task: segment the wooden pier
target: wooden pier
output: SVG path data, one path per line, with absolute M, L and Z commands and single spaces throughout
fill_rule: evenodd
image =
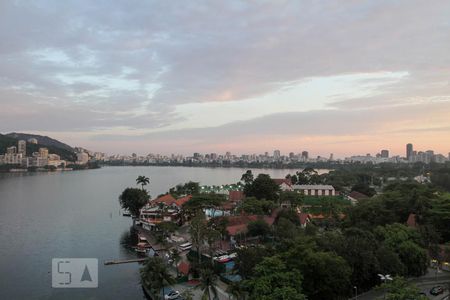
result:
M 104 261 L 104 265 L 114 265 L 119 264 L 132 263 L 139 262 L 143 262 L 148 258 L 136 258 L 136 259 L 118 260 L 108 260 Z

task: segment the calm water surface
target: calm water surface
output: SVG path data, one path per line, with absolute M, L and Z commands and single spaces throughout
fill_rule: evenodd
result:
M 121 216 L 117 197 L 125 187 L 135 186 L 135 180 L 138 175 L 144 175 L 150 178 L 149 190 L 152 196 L 164 193 L 172 186 L 192 180 L 208 185 L 217 185 L 237 182 L 246 169 L 241 169 L 170 167 L 106 167 L 97 170 L 79 171 L 60 173 L 0 174 L 0 299 L 145 299 L 139 283 L 138 264 L 129 264 L 110 266 L 105 266 L 101 263 L 106 259 L 123 258 L 135 258 L 135 254 L 122 245 L 131 224 L 131 219 Z M 99 259 L 99 287 L 95 289 L 51 289 L 51 259 L 65 257 L 86 257 Z M 296 170 L 260 170 L 253 170 L 253 174 L 266 173 L 275 178 L 282 178 L 288 173 L 294 174 Z

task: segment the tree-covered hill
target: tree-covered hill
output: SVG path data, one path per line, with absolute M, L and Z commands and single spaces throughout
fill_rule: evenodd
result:
M 74 152 L 74 149 L 70 146 L 57 140 L 47 136 L 38 135 L 34 134 L 20 133 L 13 132 L 11 133 L 5 134 L 6 136 L 19 140 L 25 140 L 27 141 L 32 138 L 35 138 L 41 146 L 52 147 L 54 147 L 62 149 L 69 151 Z
M 48 149 L 50 153 L 59 155 L 63 160 L 74 161 L 76 158 L 75 152 L 72 150 L 68 150 L 67 147 L 73 149 L 69 146 L 62 148 L 58 147 L 56 142 L 54 145 L 39 144 L 33 144 L 27 143 L 27 156 L 34 152 L 38 152 L 39 148 L 44 147 Z M 6 153 L 6 147 L 17 146 L 19 140 L 10 136 L 0 134 L 0 154 Z M 62 145 L 66 145 L 59 142 L 54 140 Z M 31 137 L 36 137 L 33 135 L 31 135 Z

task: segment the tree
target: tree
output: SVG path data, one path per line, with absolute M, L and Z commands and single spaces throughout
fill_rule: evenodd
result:
M 368 185 L 370 184 L 364 183 L 356 183 L 351 189 L 351 191 L 356 191 L 366 195 L 370 197 L 374 196 L 376 193 L 375 189 L 374 189 Z
M 174 232 L 178 229 L 178 225 L 173 222 L 169 221 L 165 221 L 160 223 L 155 226 L 160 230 L 161 236 L 161 241 L 164 245 L 166 243 L 166 239 Z
M 273 201 L 262 199 L 259 200 L 254 197 L 247 197 L 240 203 L 237 209 L 238 212 L 243 212 L 247 214 L 262 215 L 266 215 L 270 214 L 272 210 L 276 205 Z
M 166 265 L 160 257 L 149 257 L 144 263 L 144 267 L 140 269 L 141 279 L 142 284 L 150 290 L 154 297 L 159 294 L 162 289 L 162 299 L 164 299 L 164 286 L 175 284 L 175 280 L 169 272 Z
M 228 286 L 226 292 L 233 297 L 232 298 L 232 299 L 237 300 L 245 300 L 247 295 L 247 293 L 244 288 L 241 282 L 231 282 Z
M 299 270 L 303 276 L 303 286 L 304 292 L 308 297 L 308 299 L 316 300 L 325 299 L 342 299 L 348 296 L 351 287 L 350 280 L 352 271 L 347 263 L 342 257 L 330 252 L 315 252 L 311 250 L 308 250 L 302 254 L 302 258 L 299 262 Z
M 169 191 L 169 193 L 175 197 L 177 197 L 187 195 L 196 195 L 200 193 L 200 187 L 198 182 L 189 181 L 183 185 L 180 184 L 174 187 L 172 187 Z
M 170 258 L 172 261 L 173 266 L 176 268 L 177 272 L 177 278 L 179 275 L 178 264 L 181 260 L 182 258 L 179 251 L 178 252 L 177 248 L 173 248 L 170 252 Z
M 274 253 L 272 250 L 262 246 L 257 246 L 253 247 L 249 247 L 241 248 L 236 250 L 237 254 L 237 257 L 235 261 L 235 267 L 239 272 L 239 273 L 244 279 L 252 277 L 254 274 L 255 266 L 259 263 L 266 257 L 270 256 Z
M 218 277 L 214 274 L 212 266 L 206 266 L 200 269 L 200 278 L 199 283 L 200 284 L 195 287 L 201 289 L 203 292 L 202 300 L 206 299 L 211 300 L 211 293 L 214 297 L 216 300 L 218 293 L 216 285 L 217 278 Z
M 290 205 L 291 207 L 295 208 L 303 204 L 303 195 L 298 193 L 294 191 L 284 191 L 282 192 L 281 192 L 279 197 L 279 201 L 281 204 L 286 203 Z
M 183 209 L 194 213 L 201 210 L 209 209 L 212 216 L 214 216 L 216 210 L 220 208 L 226 200 L 225 195 L 210 193 L 212 194 L 201 194 L 195 195 L 188 201 L 183 205 Z
M 133 188 L 126 188 L 119 197 L 119 201 L 123 209 L 127 210 L 135 217 L 139 217 L 140 209 L 148 202 L 150 197 L 147 192 L 147 191 L 139 189 Z
M 249 236 L 259 236 L 263 239 L 268 235 L 269 235 L 271 231 L 269 226 L 263 219 L 259 219 L 257 220 L 249 223 L 247 227 Z
M 136 183 L 141 185 L 142 189 L 143 190 L 144 190 L 144 186 L 148 184 L 150 183 L 148 182 L 150 182 L 148 177 L 144 176 L 140 175 L 142 176 L 138 176 L 136 180 Z
M 191 220 L 190 225 L 190 233 L 192 241 L 192 243 L 197 252 L 198 256 L 198 262 L 200 265 L 201 261 L 201 247 L 204 242 L 205 237 L 207 229 L 205 217 L 203 213 L 199 213 Z
M 298 232 L 298 228 L 290 220 L 283 217 L 282 217 L 278 219 L 276 224 L 275 225 L 275 235 L 278 239 L 282 240 L 285 239 L 289 240 L 294 238 Z
M 376 255 L 376 251 L 379 246 L 375 238 L 371 232 L 355 228 L 350 228 L 344 231 L 344 238 L 343 247 L 339 247 L 337 254 L 345 258 L 353 271 L 352 274 L 351 283 L 363 289 L 372 287 L 377 279 L 377 271 L 379 268 L 379 263 Z
M 412 299 L 419 300 L 424 300 L 428 299 L 427 297 L 419 294 L 420 290 L 416 287 L 408 282 L 408 281 L 401 277 L 395 277 L 393 281 L 382 284 L 379 289 L 382 290 L 386 290 L 385 294 L 384 299 L 391 300 L 408 300 Z
M 255 197 L 258 199 L 268 199 L 274 201 L 278 199 L 278 194 L 281 188 L 272 180 L 268 174 L 259 174 L 255 180 L 251 184 L 245 185 L 244 190 L 244 194 L 248 197 Z
M 396 223 L 382 227 L 382 226 L 377 227 L 374 232 L 376 237 L 388 248 L 392 250 L 398 254 L 401 261 L 406 269 L 406 275 L 419 276 L 425 273 L 427 266 L 427 255 L 425 249 L 420 247 L 421 239 L 420 234 L 416 231 L 401 224 Z
M 243 174 L 241 178 L 241 181 L 243 181 L 245 185 L 249 185 L 253 182 L 254 178 L 253 174 L 251 170 L 247 170 L 246 173 Z
M 432 207 L 429 212 L 430 216 L 429 215 L 430 220 L 436 229 L 441 235 L 444 241 L 445 242 L 450 240 L 450 194 L 445 194 L 432 202 Z
M 249 289 L 250 293 L 249 298 L 259 300 L 270 300 L 274 299 L 291 300 L 305 300 L 306 298 L 302 291 L 302 275 L 298 270 L 287 268 L 284 262 L 277 256 L 264 258 L 255 268 L 254 277 L 245 281 L 244 285 Z
M 411 276 L 421 276 L 425 274 L 427 269 L 427 264 L 428 262 L 426 250 L 422 248 L 413 242 L 411 241 L 405 241 L 398 246 L 398 250 L 399 256 L 401 260 L 405 266 L 407 270 L 407 274 Z

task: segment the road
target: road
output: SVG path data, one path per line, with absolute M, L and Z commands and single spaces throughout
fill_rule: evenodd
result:
M 411 278 L 410 282 L 414 283 L 420 290 L 425 293 L 429 299 L 436 300 L 442 300 L 449 296 L 450 272 L 443 272 L 436 274 L 435 269 L 429 268 L 427 274 L 421 277 L 412 279 Z M 357 300 L 374 300 L 382 298 L 384 293 L 378 290 L 372 289 L 372 290 L 363 294 L 357 296 Z M 435 297 L 429 294 L 432 287 L 437 286 L 435 285 L 440 285 L 444 287 L 445 293 Z M 356 300 L 355 297 L 350 300 Z

